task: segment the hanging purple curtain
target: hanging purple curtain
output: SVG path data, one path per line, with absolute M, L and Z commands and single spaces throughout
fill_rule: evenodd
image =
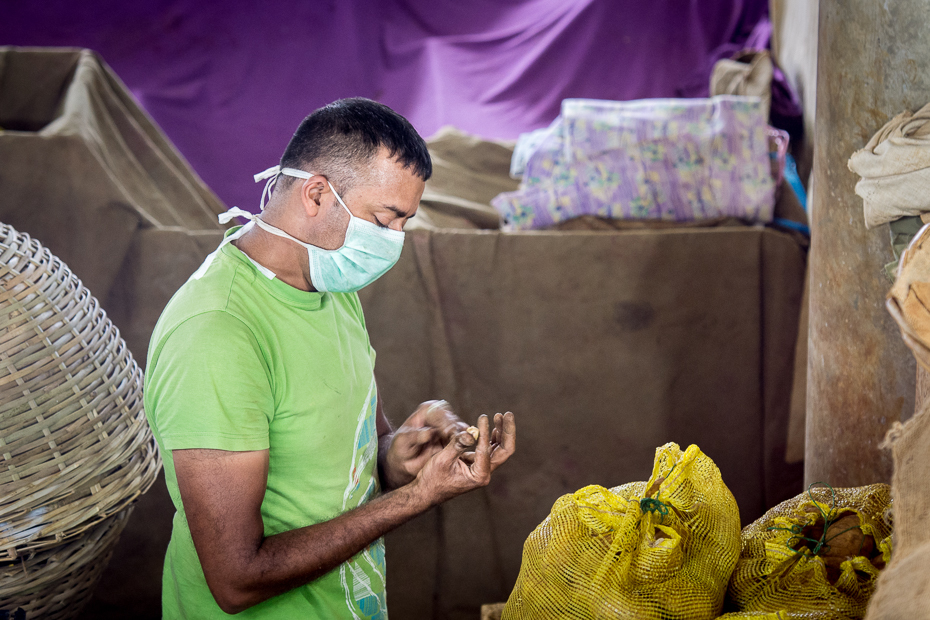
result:
M 7 2 L 0 18 L 0 45 L 80 46 L 99 51 L 204 179 L 226 203 L 255 210 L 260 192 L 250 175 L 276 163 L 293 129 L 308 112 L 337 98 L 363 95 L 386 103 L 408 117 L 425 137 L 447 123 L 488 138 L 515 138 L 519 133 L 547 125 L 558 113 L 561 100 L 570 96 L 621 100 L 675 96 L 723 43 L 744 44 L 753 27 L 767 15 L 767 0 L 393 0 L 266 0 L 262 2 L 221 2 L 206 0 L 91 0 L 81 1 Z

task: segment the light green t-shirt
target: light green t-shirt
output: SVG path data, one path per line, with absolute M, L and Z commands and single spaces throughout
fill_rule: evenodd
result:
M 172 298 L 158 322 L 150 344 L 144 389 L 146 415 L 164 458 L 166 482 L 176 510 L 163 573 L 163 618 L 227 618 L 209 591 L 190 534 L 171 457 L 171 449 L 200 448 L 240 451 L 269 449 L 269 474 L 261 510 L 265 537 L 328 520 L 372 498 L 379 490 L 377 474 L 376 390 L 373 373 L 374 353 L 370 346 L 357 294 L 303 292 L 269 276 L 233 245 L 226 241 Z M 380 539 L 351 560 L 317 580 L 266 601 L 239 614 L 236 618 L 386 619 L 384 542 Z

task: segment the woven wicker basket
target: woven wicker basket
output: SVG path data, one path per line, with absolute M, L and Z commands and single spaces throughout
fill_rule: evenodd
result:
M 0 223 L 0 561 L 67 541 L 125 508 L 152 485 L 161 463 L 142 408 L 142 374 L 116 329 L 97 302 L 68 267 L 32 238 Z
M 18 559 L 0 565 L 0 610 L 11 612 L 20 607 L 25 611 L 27 619 L 64 620 L 77 617 L 90 598 L 99 579 L 109 561 L 111 554 L 132 510 L 131 507 L 99 523 L 76 540 L 44 550 L 21 555 Z

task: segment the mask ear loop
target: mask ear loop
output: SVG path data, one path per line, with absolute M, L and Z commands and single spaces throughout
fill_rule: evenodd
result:
M 347 212 L 351 218 L 356 218 L 349 209 L 341 197 L 336 191 L 327 178 L 327 183 L 339 203 Z
M 282 168 L 278 173 L 302 179 L 308 179 L 315 175 L 315 173 L 292 168 Z M 336 191 L 330 181 L 327 178 L 326 181 L 337 200 L 338 203 L 344 208 L 351 218 L 355 217 L 349 209 L 341 197 Z M 259 175 L 256 175 L 256 180 L 259 180 Z

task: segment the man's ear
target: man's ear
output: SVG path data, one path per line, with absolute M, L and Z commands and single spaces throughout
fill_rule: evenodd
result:
M 321 206 L 321 199 L 326 190 L 326 182 L 325 177 L 317 175 L 303 181 L 299 189 L 302 206 L 309 217 L 314 217 L 319 213 Z

